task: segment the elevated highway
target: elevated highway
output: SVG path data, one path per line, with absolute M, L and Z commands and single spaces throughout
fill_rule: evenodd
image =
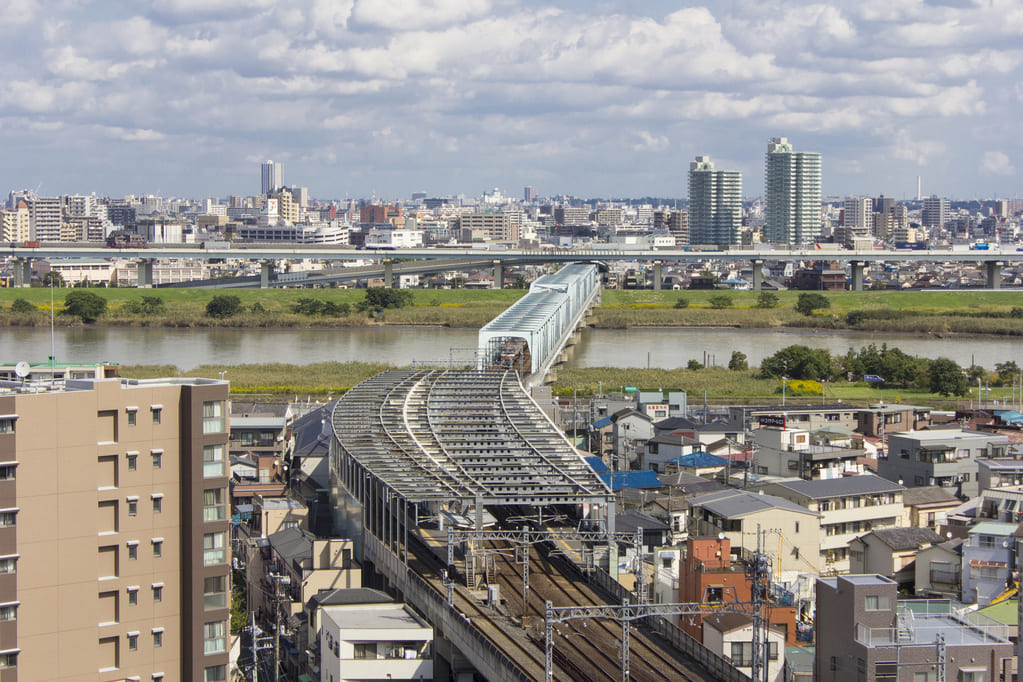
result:
M 347 247 L 293 244 L 245 244 L 232 242 L 225 248 L 203 248 L 194 244 L 151 245 L 146 248 L 113 249 L 97 243 L 47 243 L 35 248 L 14 246 L 2 251 L 15 262 L 15 282 L 22 281 L 28 262 L 34 259 L 55 258 L 134 258 L 146 263 L 158 258 L 235 259 L 264 262 L 264 282 L 276 262 L 293 259 L 314 259 L 322 261 L 348 261 L 372 258 L 392 260 L 411 259 L 485 260 L 497 264 L 516 262 L 550 263 L 584 261 L 643 261 L 653 263 L 656 289 L 660 264 L 667 262 L 703 262 L 709 260 L 752 263 L 754 272 L 754 288 L 759 288 L 761 268 L 765 262 L 798 260 L 806 262 L 835 261 L 847 265 L 851 270 L 854 290 L 862 288 L 862 272 L 866 264 L 884 262 L 929 262 L 980 263 L 986 267 L 991 288 L 997 288 L 999 271 L 1005 264 L 1023 261 L 1023 251 L 992 245 L 983 250 L 945 247 L 922 250 L 899 250 L 883 249 L 853 250 L 807 247 L 760 249 L 730 248 L 726 250 L 642 249 L 593 248 L 587 249 L 526 249 L 484 250 L 459 247 L 384 249 L 359 249 Z

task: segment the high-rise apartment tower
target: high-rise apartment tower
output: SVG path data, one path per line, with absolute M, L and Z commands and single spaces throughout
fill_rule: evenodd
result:
M 261 194 L 265 196 L 269 193 L 274 192 L 284 187 L 283 172 L 283 167 L 281 163 L 268 160 L 261 165 Z
M 766 196 L 765 237 L 769 242 L 795 245 L 799 245 L 815 242 L 819 237 L 821 229 L 821 155 L 816 152 L 795 152 L 786 138 L 773 138 L 769 141 L 765 164 Z
M 737 171 L 716 170 L 709 157 L 699 155 L 690 165 L 688 180 L 689 192 L 689 244 L 739 244 L 742 215 L 741 194 L 741 173 Z

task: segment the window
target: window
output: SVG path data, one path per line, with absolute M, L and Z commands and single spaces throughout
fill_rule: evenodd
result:
M 5 652 L 0 654 L 0 669 L 16 667 L 17 665 L 18 652 Z
M 208 566 L 226 563 L 225 536 L 225 532 L 214 532 L 203 534 L 203 565 Z
M 225 622 L 221 621 L 215 621 L 213 622 L 205 623 L 203 627 L 204 655 L 208 655 L 226 652 Z
M 869 611 L 890 610 L 890 597 L 881 595 L 868 595 L 865 599 L 865 610 Z
M 898 678 L 898 664 L 889 662 L 883 663 L 879 662 L 875 664 L 875 680 L 878 682 L 897 682 Z
M 0 621 L 12 621 L 17 619 L 17 604 L 6 604 L 4 605 L 0 605 Z
M 750 667 L 752 664 L 752 642 L 731 642 L 731 658 L 732 664 L 736 667 Z
M 9 464 L 5 465 L 0 465 L 0 481 L 14 480 L 16 476 L 16 465 Z
M 363 643 L 354 643 L 354 659 L 377 659 L 377 646 L 376 642 L 365 642 Z
M 161 424 L 162 418 L 162 407 L 153 406 L 151 407 L 152 419 L 152 423 L 155 425 Z
M 138 557 L 138 541 L 127 542 L 128 558 L 130 560 L 136 560 Z
M 0 527 L 14 527 L 16 524 L 16 520 L 17 510 L 5 510 L 0 512 Z
M 978 538 L 978 543 L 980 547 L 985 548 L 994 548 L 996 545 L 996 537 L 987 535 L 979 535 Z
M 794 530 L 797 534 L 798 533 L 800 529 L 799 523 L 797 520 L 794 524 Z
M 126 455 L 127 461 L 127 467 L 129 471 L 133 471 L 137 470 L 137 454 L 131 453 Z
M 209 610 L 227 607 L 227 576 L 213 576 L 204 578 L 204 609 Z
M 772 661 L 778 660 L 778 643 L 773 641 L 768 643 L 768 659 Z
M 203 404 L 203 434 L 218 433 L 222 433 L 226 431 L 224 415 L 224 401 L 205 401 Z
M 959 682 L 987 682 L 987 675 L 986 670 L 961 670 L 959 672 Z
M 154 602 L 161 602 L 162 600 L 163 591 L 164 587 L 162 583 L 152 584 L 152 594 Z
M 138 633 L 130 633 L 127 635 L 128 647 L 129 651 L 136 651 L 138 648 Z M 133 414 L 132 412 L 128 414 Z
M 151 450 L 152 461 L 152 465 L 153 469 L 160 469 L 162 466 L 162 458 L 163 450 Z
M 152 629 L 153 643 L 153 647 L 156 648 L 162 647 L 163 635 L 163 629 Z
M 130 605 L 138 605 L 138 587 L 127 587 L 128 603 Z
M 138 502 L 136 498 L 128 498 L 127 502 L 128 512 L 128 516 L 136 516 L 138 512 Z
M 153 557 L 156 558 L 162 557 L 163 538 L 157 538 L 152 540 L 153 553 Z
M 0 434 L 13 433 L 15 430 L 15 419 L 9 418 L 0 419 Z
M 151 499 L 152 499 L 152 509 L 153 513 L 162 513 L 162 495 L 154 494 Z
M 203 682 L 226 682 L 226 665 L 221 665 L 217 666 L 213 666 L 205 668 Z
M 223 501 L 224 491 L 222 488 L 204 489 L 204 515 L 203 519 L 205 522 L 220 521 L 226 519 L 226 508 Z
M 225 475 L 224 448 L 222 445 L 208 445 L 203 447 L 203 474 L 204 478 L 220 477 Z
M 127 422 L 129 426 L 135 426 L 137 422 L 137 410 L 135 409 L 127 408 Z
M 0 574 L 16 573 L 17 559 L 18 557 L 14 556 L 12 557 L 6 557 L 0 558 Z

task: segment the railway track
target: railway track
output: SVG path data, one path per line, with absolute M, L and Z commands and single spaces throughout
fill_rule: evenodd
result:
M 555 652 L 562 652 L 562 656 L 575 660 L 584 671 L 583 680 L 609 679 L 620 680 L 620 666 L 621 626 L 617 621 L 606 619 L 591 619 L 583 621 L 570 621 L 555 625 Z M 527 614 L 535 617 L 538 624 L 543 622 L 546 601 L 550 600 L 554 606 L 584 606 L 606 603 L 587 586 L 566 579 L 558 569 L 534 547 L 530 554 L 530 585 Z M 642 633 L 635 632 L 630 635 L 630 678 L 639 682 L 650 680 L 673 680 L 698 682 L 703 679 L 692 671 L 683 668 L 682 663 L 650 643 Z M 512 558 L 514 549 L 505 543 L 492 542 L 489 547 L 499 559 L 502 569 L 497 572 L 503 595 L 514 595 L 513 612 L 521 613 L 521 567 Z M 544 646 L 541 632 L 537 645 Z

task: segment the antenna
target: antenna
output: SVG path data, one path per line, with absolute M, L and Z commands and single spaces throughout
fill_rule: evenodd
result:
M 23 380 L 29 376 L 31 372 L 31 367 L 29 363 L 25 361 L 19 361 L 15 366 L 15 374 Z

